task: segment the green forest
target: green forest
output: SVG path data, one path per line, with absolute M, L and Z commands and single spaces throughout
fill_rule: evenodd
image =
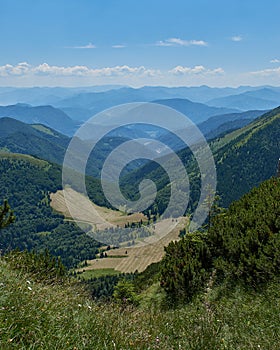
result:
M 5 156 L 2 155 L 0 161 L 0 192 L 9 203 L 13 210 L 15 217 L 15 222 L 10 226 L 1 231 L 0 240 L 0 247 L 2 251 L 17 249 L 41 252 L 47 249 L 53 255 L 61 258 L 63 263 L 68 267 L 76 266 L 80 262 L 87 259 L 93 259 L 98 251 L 99 243 L 90 238 L 73 223 L 66 222 L 63 216 L 54 212 L 50 206 L 50 193 L 61 189 L 61 170 L 60 166 L 28 156 L 9 155 Z

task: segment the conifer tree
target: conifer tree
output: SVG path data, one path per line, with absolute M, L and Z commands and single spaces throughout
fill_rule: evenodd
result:
M 9 205 L 7 200 L 4 200 L 4 202 L 2 206 L 0 206 L 0 229 L 2 229 L 9 225 L 10 224 L 15 221 L 15 217 Z

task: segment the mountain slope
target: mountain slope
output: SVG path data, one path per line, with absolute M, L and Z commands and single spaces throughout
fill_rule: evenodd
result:
M 164 105 L 168 107 L 172 108 L 182 113 L 192 120 L 196 124 L 200 123 L 204 121 L 213 116 L 226 114 L 231 113 L 238 112 L 238 110 L 234 109 L 215 107 L 211 107 L 201 103 L 196 103 L 186 99 L 181 99 L 175 98 L 173 99 L 157 100 L 152 102 Z
M 61 168 L 57 165 L 30 156 L 17 154 L 5 153 L 0 152 L 0 186 L 1 200 L 6 198 L 14 212 L 16 220 L 13 224 L 1 231 L 0 238 L 0 244 L 1 250 L 7 250 L 14 249 L 43 251 L 47 249 L 55 256 L 60 256 L 63 262 L 67 267 L 71 267 L 86 259 L 90 259 L 94 258 L 100 244 L 87 236 L 84 232 L 73 223 L 69 222 L 65 222 L 62 216 L 54 213 L 50 205 L 50 193 L 61 189 Z
M 219 135 L 220 133 L 235 129 L 238 129 L 245 126 L 258 117 L 264 114 L 267 111 L 254 110 L 248 111 L 240 113 L 232 113 L 223 115 L 219 115 L 211 117 L 198 125 L 199 128 L 202 132 L 207 138 L 213 138 Z
M 229 205 L 233 200 L 237 199 L 242 195 L 258 184 L 276 174 L 277 165 L 280 154 L 280 108 L 276 108 L 242 129 L 225 136 L 223 139 L 215 141 L 211 145 L 214 152 L 216 163 L 218 178 L 218 190 L 223 196 L 223 201 L 224 205 Z
M 6 118 L 0 118 L 0 150 L 3 150 L 7 152 L 27 154 L 34 156 L 62 165 L 68 145 L 71 139 L 65 135 L 61 134 L 54 130 L 40 124 L 33 125 L 29 125 L 14 119 L 4 117 Z M 104 161 L 109 153 L 119 145 L 128 139 L 116 135 L 113 137 L 106 137 L 97 144 L 94 152 L 90 155 L 87 166 L 87 174 L 98 177 Z M 82 157 L 83 150 L 87 148 L 87 141 L 76 139 L 78 148 L 81 153 L 71 154 L 76 160 Z
M 265 110 L 274 108 L 280 105 L 280 93 L 274 90 L 265 88 L 254 91 L 248 91 L 241 94 L 228 96 L 211 100 L 206 103 L 210 106 L 232 108 L 236 108 L 242 110 L 247 110 L 256 109 Z
M 280 153 L 280 107 L 265 114 L 243 128 L 227 134 L 210 142 L 210 144 L 216 165 L 217 175 L 217 189 L 218 193 L 222 198 L 221 204 L 226 207 L 234 200 L 239 198 L 253 187 L 265 180 L 276 174 L 277 166 Z M 138 186 L 143 178 L 147 178 L 151 179 L 156 183 L 158 190 L 158 196 L 152 209 L 161 213 L 163 212 L 169 200 L 170 190 L 168 175 L 155 162 L 150 162 L 139 169 L 123 177 L 122 182 L 125 193 L 133 198 L 137 198 Z M 199 197 L 200 187 L 200 177 L 197 165 L 190 150 L 187 148 L 177 153 L 186 166 L 190 179 L 190 209 L 192 212 Z
M 37 348 L 48 350 L 57 349 L 71 350 L 76 349 L 82 350 L 127 349 L 135 350 L 178 349 L 223 350 L 262 349 L 279 350 L 279 303 L 280 293 L 279 283 L 275 282 L 257 293 L 242 289 L 238 286 L 229 289 L 224 284 L 219 288 L 210 288 L 198 298 L 189 304 L 177 308 L 165 309 L 160 307 L 162 297 L 157 284 L 145 288 L 141 296 L 142 307 L 135 307 L 113 303 L 97 303 L 91 299 L 82 286 L 65 279 L 48 283 L 48 270 L 42 266 L 39 282 L 38 276 L 20 255 L 0 258 L 0 293 L 1 307 L 0 320 L 2 349 L 32 349 L 36 343 Z M 23 264 L 18 263 L 19 259 Z M 147 278 L 144 274 L 145 282 Z
M 139 89 L 125 88 L 98 93 L 82 93 L 61 101 L 55 105 L 66 111 L 69 110 L 75 114 L 77 120 L 85 120 L 85 115 L 93 115 L 106 109 L 120 104 L 136 102 L 155 102 L 167 105 L 176 109 L 187 115 L 192 119 L 200 121 L 204 120 L 213 115 L 229 113 L 239 111 L 235 109 L 221 108 L 210 107 L 202 104 L 197 104 L 186 99 L 180 98 L 172 98 L 177 97 L 167 90 L 159 87 L 160 88 L 145 88 Z M 86 114 L 78 115 L 79 111 Z M 162 100 L 167 97 L 169 99 Z
M 51 106 L 43 106 L 33 107 L 29 105 L 19 103 L 19 104 L 7 106 L 0 106 L 0 118 L 4 117 L 8 117 L 13 118 L 28 124 L 43 124 L 56 130 L 67 135 L 72 135 L 79 125 L 71 119 L 67 114 L 60 110 Z
M 11 118 L 4 117 L 0 119 L 0 149 L 16 153 L 30 154 L 59 164 L 62 164 L 64 157 L 65 151 L 68 145 L 70 139 L 68 137 L 61 134 L 52 129 L 46 127 L 42 125 L 30 125 Z

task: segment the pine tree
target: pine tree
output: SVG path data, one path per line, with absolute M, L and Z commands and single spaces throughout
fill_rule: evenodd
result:
M 7 200 L 4 200 L 4 202 L 2 206 L 0 206 L 0 229 L 4 228 L 9 225 L 15 221 L 15 217 L 9 205 Z

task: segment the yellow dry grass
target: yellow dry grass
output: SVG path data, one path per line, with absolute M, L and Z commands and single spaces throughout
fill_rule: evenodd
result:
M 176 220 L 166 219 L 155 224 L 154 235 L 150 236 L 139 242 L 134 247 L 123 247 L 116 249 L 110 250 L 106 252 L 108 256 L 107 258 L 90 260 L 87 267 L 83 268 L 85 270 L 111 268 L 124 273 L 135 272 L 136 270 L 139 272 L 143 271 L 152 263 L 160 261 L 164 255 L 164 247 L 168 245 L 172 241 L 178 240 L 179 232 L 186 224 L 186 218 L 180 218 Z M 110 256 L 117 256 L 111 259 Z M 123 257 L 116 257 L 118 256 L 125 256 Z
M 147 218 L 141 213 L 136 213 L 129 215 L 127 215 L 119 211 L 113 210 L 103 207 L 101 207 L 88 200 L 88 198 L 69 187 L 50 195 L 51 200 L 50 204 L 52 208 L 61 213 L 68 219 L 74 219 L 78 222 L 91 225 L 95 229 L 104 230 L 104 229 L 118 225 L 122 228 L 127 223 L 147 221 Z
M 164 248 L 172 241 L 178 240 L 180 230 L 186 226 L 187 218 L 179 218 L 177 219 L 166 219 L 158 222 L 151 226 L 152 235 L 136 242 L 138 243 L 131 247 L 122 247 L 107 251 L 108 258 L 90 260 L 87 267 L 85 267 L 81 270 L 86 270 L 112 268 L 118 271 L 126 273 L 145 270 L 147 266 L 162 259 L 164 255 Z M 51 194 L 51 206 L 57 211 L 61 213 L 70 220 L 74 219 L 82 223 L 91 225 L 95 229 L 103 230 L 116 225 L 123 226 L 128 222 L 139 222 L 141 219 L 146 222 L 147 218 L 143 214 L 137 213 L 130 215 L 126 215 L 121 212 L 98 206 L 91 202 L 84 196 L 70 188 L 67 188 L 61 191 Z M 66 205 L 65 199 L 66 197 L 68 206 Z

